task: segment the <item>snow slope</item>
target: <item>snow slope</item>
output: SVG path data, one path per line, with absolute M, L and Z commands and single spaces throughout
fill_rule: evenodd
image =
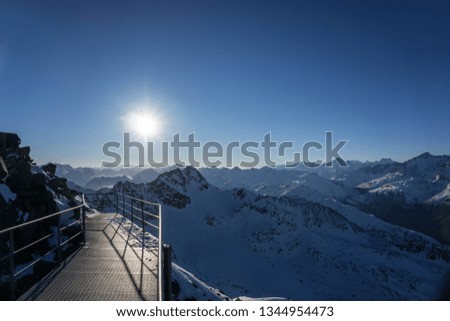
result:
M 450 182 L 445 189 L 441 192 L 435 195 L 428 200 L 429 203 L 436 204 L 444 204 L 448 206 L 450 206 Z
M 200 169 L 209 181 L 223 189 L 236 188 L 245 188 L 262 195 L 300 197 L 323 204 L 331 200 L 335 200 L 344 204 L 354 206 L 369 214 L 373 214 L 386 221 L 395 224 L 427 234 L 446 244 L 450 244 L 450 214 L 448 196 L 448 184 L 450 184 L 450 156 L 433 156 L 428 153 L 424 153 L 403 163 L 395 162 L 389 159 L 383 159 L 377 162 L 349 162 L 349 167 L 328 167 L 322 166 L 316 169 L 308 169 L 304 171 L 267 168 L 247 170 L 235 169 L 231 170 L 214 168 L 208 169 Z

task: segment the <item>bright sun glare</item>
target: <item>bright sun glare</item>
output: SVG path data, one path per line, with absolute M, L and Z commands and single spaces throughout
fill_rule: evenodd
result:
M 124 117 L 125 125 L 127 131 L 140 137 L 141 138 L 153 138 L 160 134 L 162 122 L 161 117 L 154 111 L 144 108 L 140 108 L 135 110 L 131 111 Z

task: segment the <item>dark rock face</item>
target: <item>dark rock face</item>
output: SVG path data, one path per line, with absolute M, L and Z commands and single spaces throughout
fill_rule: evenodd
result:
M 152 182 L 145 184 L 136 184 L 129 182 L 120 182 L 115 185 L 113 189 L 114 192 L 123 193 L 134 196 L 138 198 L 144 198 L 157 203 L 161 203 L 168 206 L 180 209 L 187 207 L 191 203 L 191 199 L 187 194 L 190 190 L 201 191 L 207 190 L 210 186 L 202 175 L 194 167 L 190 166 L 183 169 L 178 168 L 160 175 Z
M 42 167 L 43 170 L 47 173 L 52 176 L 55 176 L 57 166 L 55 164 L 49 163 L 43 166 Z
M 181 192 L 186 192 L 189 186 L 193 187 L 199 190 L 203 190 L 208 189 L 209 186 L 204 177 L 192 166 L 189 166 L 183 169 L 176 168 L 176 169 L 162 174 L 154 181 L 151 183 L 161 182 L 166 184 L 175 188 Z
M 184 208 L 192 202 L 186 194 L 189 188 L 201 191 L 208 189 L 209 185 L 203 176 L 194 167 L 190 166 L 181 170 L 179 168 L 162 174 L 155 180 L 147 185 L 148 189 L 153 192 L 157 200 L 166 205 L 177 208 Z
M 14 149 L 18 148 L 21 142 L 21 141 L 17 134 L 11 133 L 6 133 L 2 132 L 1 134 L 0 132 L 0 150 L 10 149 Z
M 165 205 L 171 206 L 179 209 L 184 208 L 192 202 L 189 197 L 185 195 L 180 193 L 176 190 L 164 182 L 160 181 L 156 181 L 149 184 L 150 189 L 153 191 L 156 198 L 158 200 Z
M 3 138 L 2 146 L 8 147 L 0 150 L 0 155 L 5 161 L 7 172 L 7 176 L 0 182 L 7 186 L 11 192 L 15 194 L 15 200 L 8 202 L 10 208 L 15 208 L 17 213 L 27 213 L 26 220 L 32 220 L 59 211 L 54 201 L 52 193 L 47 190 L 47 183 L 51 178 L 46 176 L 37 166 L 33 164 L 30 155 L 30 147 L 20 148 L 17 144 L 21 140 L 13 135 L 12 138 L 7 139 Z M 8 227 L 12 225 L 23 223 L 25 220 L 25 214 L 20 217 L 10 217 L 5 220 L 14 223 L 6 225 L 0 225 L 0 230 Z M 24 235 L 25 240 L 34 236 L 34 232 L 29 230 L 30 234 Z M 1 213 L 1 216 L 7 215 L 11 215 L 11 213 Z M 0 137 L 5 137 L 5 133 L 4 135 L 0 133 Z M 13 134 L 7 134 L 8 138 Z

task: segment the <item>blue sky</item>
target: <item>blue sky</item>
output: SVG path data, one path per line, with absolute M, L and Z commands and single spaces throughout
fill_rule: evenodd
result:
M 92 1 L 0 1 L 0 130 L 20 133 L 24 145 L 32 146 L 32 156 L 39 164 L 50 161 L 78 165 L 99 166 L 105 158 L 100 151 L 104 142 L 116 140 L 120 142 L 125 130 L 124 117 L 131 111 L 144 106 L 165 120 L 155 141 L 170 140 L 178 131 L 184 139 L 192 131 L 201 142 L 216 140 L 225 144 L 231 141 L 262 140 L 265 133 L 270 132 L 276 141 L 293 141 L 297 152 L 308 139 L 324 143 L 325 131 L 333 131 L 335 139 L 350 140 L 340 154 L 346 159 L 373 160 L 388 157 L 402 161 L 426 151 L 436 154 L 450 154 L 450 3 L 445 1 Z

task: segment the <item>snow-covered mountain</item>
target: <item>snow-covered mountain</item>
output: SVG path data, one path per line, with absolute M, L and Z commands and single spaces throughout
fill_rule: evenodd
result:
M 281 196 L 286 195 L 297 196 L 323 204 L 330 200 L 335 200 L 344 204 L 353 205 L 364 211 L 377 216 L 389 222 L 428 234 L 442 242 L 450 244 L 450 211 L 448 207 L 448 184 L 450 184 L 450 156 L 433 156 L 427 152 L 403 163 L 395 162 L 389 159 L 383 159 L 377 162 L 349 162 L 349 167 L 344 168 L 336 166 L 330 168 L 322 166 L 316 170 L 301 166 L 302 171 L 294 170 L 267 168 L 246 170 L 217 168 L 199 169 L 208 181 L 222 189 L 229 189 L 242 187 L 263 195 Z
M 442 192 L 450 182 L 450 156 L 432 156 L 427 152 L 412 159 L 400 164 L 396 164 L 392 166 L 375 167 L 369 168 L 365 172 L 377 175 L 372 179 L 365 178 L 365 181 L 360 183 L 357 187 L 365 190 L 372 194 L 395 195 L 403 198 L 406 203 L 414 203 L 423 202 Z
M 449 208 L 450 206 L 450 182 L 445 189 L 441 192 L 435 195 L 428 200 L 426 201 L 432 204 L 443 204 L 448 206 Z
M 387 158 L 374 162 L 348 161 L 349 167 L 338 167 L 335 160 L 332 167 L 321 166 L 317 168 L 311 168 L 300 166 L 294 169 L 274 168 L 267 167 L 256 169 L 199 168 L 199 170 L 209 183 L 225 190 L 244 188 L 261 195 L 278 196 L 296 196 L 324 204 L 329 200 L 335 200 L 345 205 L 352 205 L 365 212 L 376 216 L 388 222 L 422 232 L 450 245 L 450 216 L 448 196 L 448 184 L 450 184 L 450 156 L 435 156 L 425 153 L 403 163 L 393 161 Z M 61 175 L 69 179 L 69 184 L 81 192 L 87 191 L 86 186 L 93 189 L 110 188 L 113 182 L 130 180 L 135 183 L 147 183 L 152 181 L 160 174 L 179 168 L 175 166 L 155 169 L 151 168 L 99 169 L 78 168 L 74 169 L 63 165 Z M 79 187 L 72 185 L 71 179 L 85 180 L 90 174 L 94 180 L 93 184 L 85 183 Z M 127 176 L 117 179 L 111 178 L 105 179 L 97 178 L 106 173 L 108 177 L 122 173 Z
M 253 297 L 282 297 L 299 300 L 314 299 L 324 300 L 335 299 L 359 300 L 372 299 L 384 300 L 399 299 L 433 299 L 437 297 L 445 275 L 449 271 L 450 249 L 425 235 L 391 225 L 363 212 L 356 207 L 327 198 L 329 206 L 294 195 L 278 197 L 258 194 L 243 188 L 228 190 L 222 190 L 212 185 L 194 168 L 189 167 L 164 173 L 151 183 L 143 184 L 120 182 L 114 187 L 115 191 L 122 192 L 163 204 L 165 242 L 173 244 L 175 263 L 210 286 L 220 290 L 230 297 L 248 296 Z M 317 188 L 317 193 L 329 189 L 328 193 L 341 193 L 340 187 L 307 175 L 311 183 L 323 183 L 326 189 Z
M 247 169 L 241 169 L 236 167 L 231 169 L 225 168 L 200 168 L 199 170 L 202 175 L 207 179 L 209 183 L 221 189 L 246 188 L 246 189 L 253 190 L 265 188 L 276 188 L 272 193 L 279 194 L 281 189 L 290 187 L 295 188 L 297 185 L 296 180 L 301 179 L 307 173 L 303 172 L 283 169 L 277 169 L 268 167 Z
M 222 189 L 230 189 L 243 187 L 264 194 L 267 190 L 269 195 L 281 195 L 300 185 L 307 185 L 315 189 L 321 189 L 326 180 L 332 181 L 349 190 L 357 188 L 373 194 L 400 194 L 409 203 L 424 202 L 445 189 L 450 180 L 450 156 L 433 156 L 427 152 L 403 163 L 395 162 L 389 159 L 383 159 L 377 162 L 368 162 L 364 163 L 353 161 L 349 162 L 349 167 L 338 167 L 340 166 L 314 168 L 300 167 L 301 171 L 295 170 L 268 168 L 242 170 L 238 168 L 229 169 L 223 168 L 201 168 L 200 171 L 210 183 Z M 316 180 L 316 182 L 306 182 L 309 180 Z M 337 191 L 333 189 L 332 195 Z

